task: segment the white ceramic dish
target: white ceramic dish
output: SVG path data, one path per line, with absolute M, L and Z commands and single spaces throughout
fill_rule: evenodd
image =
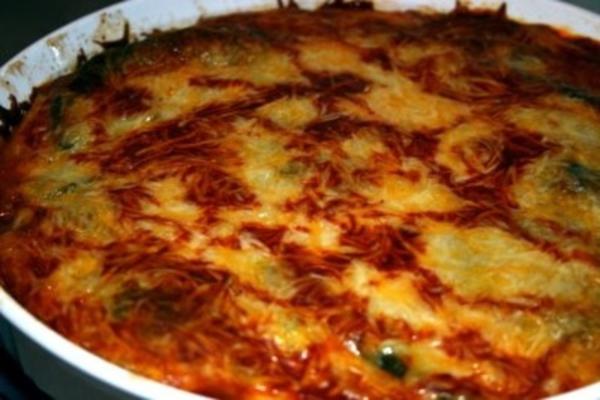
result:
M 15 57 L 0 69 L 0 104 L 7 107 L 10 94 L 20 101 L 26 100 L 30 95 L 32 88 L 73 69 L 80 49 L 88 55 L 98 53 L 101 49 L 97 42 L 120 38 L 127 20 L 134 38 L 157 29 L 170 29 L 189 26 L 200 18 L 244 11 L 277 8 L 278 1 L 274 0 L 131 0 L 102 10 L 82 18 L 58 30 L 33 44 Z M 53 397 L 61 400 L 134 399 L 181 400 L 198 400 L 207 398 L 176 389 L 133 374 L 106 361 L 79 347 L 48 328 L 29 313 L 0 288 L 0 336 L 4 345 L 38 386 Z M 600 40 L 600 16 L 555 0 L 505 0 L 509 17 L 522 21 L 544 23 L 567 29 L 571 32 Z M 373 0 L 377 9 L 388 10 L 425 8 L 431 10 L 449 11 L 455 7 L 455 0 Z M 556 397 L 552 400 L 600 400 L 600 382 Z M 467 2 L 469 6 L 497 8 L 503 0 L 472 0 Z M 316 8 L 322 0 L 297 0 L 296 3 L 305 8 Z

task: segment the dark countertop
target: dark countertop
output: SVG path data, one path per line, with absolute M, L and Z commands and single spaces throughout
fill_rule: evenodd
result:
M 114 0 L 53 0 L 49 1 L 39 0 L 3 0 L 2 11 L 0 15 L 0 65 L 4 64 L 7 60 L 33 42 L 67 23 L 96 10 L 118 2 Z
M 119 1 L 113 0 L 85 0 L 81 1 L 61 0 L 44 1 L 40 0 L 17 0 L 15 1 L 4 1 L 0 18 L 0 65 L 31 43 L 59 27 L 81 16 Z M 32 383 L 20 373 L 17 365 L 0 348 L 0 400 L 13 400 L 46 399 L 47 397 L 37 391 Z M 600 0 L 569 0 L 570 2 L 600 13 Z

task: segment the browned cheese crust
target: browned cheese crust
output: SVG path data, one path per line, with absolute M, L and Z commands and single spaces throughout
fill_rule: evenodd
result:
M 457 11 L 446 16 L 326 8 L 313 12 L 287 9 L 206 20 L 187 30 L 158 34 L 141 42 L 113 48 L 81 65 L 76 72 L 39 89 L 21 123 L 0 144 L 0 283 L 35 316 L 77 344 L 132 371 L 186 390 L 226 399 L 533 399 L 583 386 L 600 379 L 600 69 L 600 46 L 542 26 L 521 25 L 496 15 Z

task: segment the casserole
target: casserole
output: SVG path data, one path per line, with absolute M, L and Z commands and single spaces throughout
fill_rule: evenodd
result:
M 34 72 L 28 71 L 28 67 L 37 65 L 34 61 L 28 60 L 24 64 L 17 61 L 6 67 L 7 72 L 11 72 L 19 74 L 23 74 L 21 80 L 15 79 L 9 83 L 13 88 L 14 93 L 23 98 L 27 89 L 26 83 L 33 85 L 39 84 L 42 81 L 31 80 L 31 76 L 36 77 Z M 41 381 L 44 379 L 48 380 L 52 376 L 46 372 L 49 370 L 56 371 L 56 368 L 33 368 L 29 366 L 33 360 L 39 357 L 27 357 L 28 352 L 23 352 L 22 340 L 20 339 L 19 334 L 16 334 L 12 350 L 9 342 L 9 349 L 18 354 L 22 354 L 21 361 L 32 374 L 43 371 L 38 377 L 34 376 L 39 381 L 41 386 L 45 388 L 51 393 L 60 393 L 49 388 L 50 383 Z M 75 350 L 67 352 L 63 351 L 60 339 L 55 337 L 51 334 L 47 333 L 46 343 L 45 347 L 53 349 L 59 353 L 62 357 L 66 357 L 77 365 L 86 365 L 86 371 L 94 371 L 96 362 L 101 362 L 93 357 L 85 361 L 84 353 L 79 354 L 84 358 L 77 360 L 76 359 L 79 350 Z M 158 391 L 163 390 L 162 386 L 147 382 L 140 378 L 138 383 L 136 378 L 136 387 L 131 390 L 143 397 L 170 398 L 174 396 L 167 392 L 161 393 Z M 52 38 L 47 42 L 52 52 L 61 57 L 67 57 L 62 59 L 63 63 L 50 73 L 61 73 L 61 68 L 65 68 L 67 64 L 63 62 L 69 58 L 64 46 L 65 41 L 68 41 L 68 37 L 62 37 L 58 37 Z M 18 326 L 27 322 L 27 317 L 17 318 L 10 312 L 11 308 L 15 306 L 8 297 L 2 301 L 4 313 L 10 321 Z M 115 29 L 116 26 L 122 27 L 122 21 L 114 20 L 114 17 L 106 16 L 102 19 L 103 26 Z M 121 371 L 117 369 L 110 369 L 112 370 L 103 375 L 105 378 L 110 376 L 110 380 L 120 381 L 123 378 L 115 375 Z M 101 37 L 104 35 L 110 35 L 112 31 L 102 32 L 103 27 L 98 34 L 97 39 L 111 40 L 111 37 Z M 139 29 L 136 29 L 136 25 L 135 18 L 130 18 L 130 22 L 132 26 L 134 34 L 139 33 Z M 389 9 L 393 5 L 390 3 L 382 3 L 382 6 Z M 213 15 L 224 10 L 212 10 L 209 15 Z M 581 27 L 583 33 L 587 28 L 582 22 Z M 69 384 L 68 386 L 70 390 L 74 390 L 75 385 Z M 162 27 L 161 21 L 152 27 Z M 123 6 L 122 12 L 126 14 L 127 9 Z M 44 60 L 45 55 L 40 57 L 40 61 Z M 24 332 L 29 332 L 29 327 Z M 87 49 L 84 43 L 83 49 Z M 75 53 L 71 53 L 71 59 Z M 173 8 L 179 10 L 184 8 Z M 123 387 L 128 385 L 117 385 Z M 87 389 L 86 396 L 89 396 Z M 91 373 L 95 376 L 95 371 Z M 33 323 L 32 319 L 28 321 Z M 29 82 L 25 81 L 29 78 Z M 224 5 L 221 2 L 220 6 Z M 254 5 L 259 7 L 259 4 Z M 44 65 L 49 65 L 45 62 Z M 79 382 L 85 381 L 84 379 Z

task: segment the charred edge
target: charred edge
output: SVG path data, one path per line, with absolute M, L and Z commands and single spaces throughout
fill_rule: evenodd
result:
M 9 108 L 0 107 L 0 135 L 4 140 L 9 140 L 15 127 L 19 124 L 30 107 L 31 103 L 28 101 L 21 102 L 19 103 L 14 95 L 10 95 L 9 100 Z
M 351 0 L 347 1 L 343 0 L 333 0 L 327 1 L 319 8 L 321 9 L 342 9 L 365 10 L 374 10 L 374 4 L 372 0 Z
M 508 16 L 507 9 L 507 5 L 506 3 L 502 3 L 497 10 L 496 13 L 497 16 L 503 18 L 507 18 Z
M 284 0 L 277 0 L 277 4 L 279 9 L 299 9 L 299 7 L 297 3 L 293 0 L 288 0 L 287 2 Z
M 124 25 L 122 37 L 118 39 L 110 41 L 101 41 L 103 42 L 97 41 L 96 43 L 102 47 L 106 50 L 109 49 L 122 47 L 130 44 L 131 40 L 130 29 L 130 25 L 128 21 L 125 21 L 125 25 Z
M 120 72 L 124 62 L 129 58 L 133 51 L 131 44 L 122 44 L 109 48 L 97 55 L 84 62 L 76 70 L 70 77 L 69 89 L 79 93 L 88 93 L 104 85 L 106 79 L 111 73 Z
M 76 59 L 76 70 L 80 69 L 85 63 L 89 61 L 88 57 L 83 48 L 80 48 Z
M 499 18 L 506 19 L 508 15 L 507 12 L 507 5 L 505 2 L 501 3 L 499 7 L 495 10 L 491 10 L 486 8 L 475 8 L 469 6 L 468 2 L 461 0 L 456 0 L 455 7 L 453 13 L 456 14 L 479 15 L 483 15 L 494 16 Z
M 375 48 L 373 49 L 366 49 L 362 52 L 361 57 L 364 62 L 378 64 L 383 70 L 389 71 L 393 69 L 393 63 L 390 58 L 385 49 L 379 48 Z

